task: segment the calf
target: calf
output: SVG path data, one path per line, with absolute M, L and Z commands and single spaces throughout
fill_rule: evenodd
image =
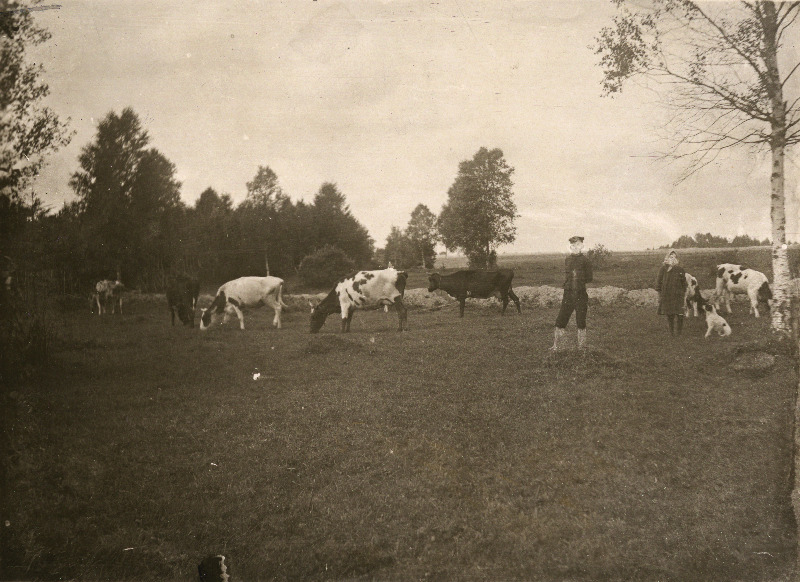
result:
M 112 313 L 122 314 L 122 294 L 126 289 L 124 285 L 118 280 L 114 281 L 108 280 L 101 280 L 95 284 L 95 291 L 92 296 L 93 303 L 96 303 L 98 315 L 101 315 L 107 312 L 110 304 Z
M 685 273 L 685 276 L 687 284 L 685 295 L 685 316 L 689 317 L 692 313 L 694 317 L 698 317 L 698 309 L 704 301 L 699 289 L 698 283 L 695 277 L 688 273 Z
M 750 312 L 759 318 L 758 303 L 765 303 L 768 307 L 773 296 L 767 278 L 763 273 L 735 264 L 726 263 L 717 265 L 716 293 L 720 301 L 720 305 L 724 305 L 727 313 L 731 314 L 730 301 L 730 296 L 736 294 L 747 294 L 751 305 Z
M 194 308 L 199 294 L 199 285 L 197 279 L 192 278 L 184 275 L 178 275 L 170 280 L 166 292 L 166 296 L 171 316 L 171 322 L 173 327 L 175 324 L 175 315 L 177 314 L 181 322 L 190 327 L 194 327 L 194 318 L 195 312 Z
M 398 313 L 399 331 L 407 330 L 407 311 L 402 301 L 408 273 L 390 267 L 384 270 L 360 271 L 341 279 L 324 299 L 311 309 L 310 333 L 318 333 L 328 316 L 333 313 L 341 313 L 341 332 L 349 332 L 351 320 L 356 309 L 366 309 L 394 305 Z
M 430 275 L 428 291 L 432 292 L 437 289 L 441 289 L 459 301 L 460 305 L 460 317 L 464 317 L 465 298 L 487 298 L 498 293 L 503 303 L 501 314 L 505 313 L 510 297 L 516 305 L 518 312 L 522 313 L 519 299 L 513 291 L 511 287 L 514 271 L 510 269 L 499 269 L 495 271 L 463 270 L 447 275 L 436 273 Z
M 273 325 L 279 329 L 281 328 L 281 316 L 282 308 L 287 306 L 282 299 L 283 280 L 277 277 L 268 276 L 266 277 L 244 277 L 227 282 L 220 287 L 211 305 L 206 309 L 201 309 L 201 319 L 200 326 L 201 330 L 207 330 L 211 324 L 213 315 L 224 313 L 223 324 L 227 322 L 232 314 L 236 315 L 240 324 L 240 329 L 244 330 L 243 308 L 255 308 L 267 304 L 275 311 Z

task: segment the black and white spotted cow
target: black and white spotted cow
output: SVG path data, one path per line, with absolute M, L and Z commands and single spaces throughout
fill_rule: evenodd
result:
M 394 305 L 398 313 L 399 331 L 407 330 L 407 311 L 402 301 L 408 273 L 388 268 L 383 270 L 361 271 L 341 279 L 324 299 L 311 309 L 310 333 L 318 333 L 328 316 L 333 313 L 341 313 L 341 332 L 349 332 L 351 320 L 356 309 L 368 309 Z
M 704 301 L 699 288 L 697 279 L 688 272 L 685 275 L 687 286 L 685 294 L 685 316 L 688 317 L 691 315 L 697 317 Z
M 251 276 L 236 279 L 223 284 L 219 289 L 213 301 L 209 307 L 201 310 L 201 319 L 200 326 L 201 330 L 207 330 L 212 324 L 215 315 L 224 314 L 223 324 L 227 322 L 231 315 L 235 314 L 240 322 L 240 329 L 245 330 L 242 309 L 259 307 L 266 304 L 272 308 L 275 313 L 273 325 L 279 329 L 281 328 L 281 316 L 282 308 L 287 306 L 282 299 L 283 279 L 274 276 L 260 277 Z
M 731 314 L 730 297 L 736 294 L 745 294 L 749 297 L 751 306 L 750 311 L 757 318 L 759 317 L 758 304 L 762 303 L 769 306 L 773 296 L 767 278 L 763 273 L 735 264 L 725 263 L 717 266 L 716 288 L 715 292 L 720 302 L 720 309 L 724 305 L 727 313 Z

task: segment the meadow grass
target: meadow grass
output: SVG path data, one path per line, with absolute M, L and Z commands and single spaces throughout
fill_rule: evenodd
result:
M 741 304 L 731 318 L 732 338 L 704 340 L 704 321 L 689 319 L 683 337 L 670 338 L 665 321 L 649 309 L 590 307 L 588 351 L 576 351 L 572 322 L 565 351 L 549 353 L 555 309 L 523 309 L 522 315 L 468 306 L 461 320 L 455 307 L 409 310 L 409 332 L 397 333 L 395 313 L 357 312 L 350 334 L 341 335 L 334 315 L 317 335 L 308 334 L 308 312 L 284 313 L 284 330 L 273 330 L 269 310 L 247 312 L 245 332 L 232 325 L 207 331 L 170 326 L 165 304 L 136 300 L 121 318 L 66 311 L 57 319 L 58 341 L 45 377 L 16 393 L 9 525 L 14 561 L 5 571 L 15 579 L 184 580 L 196 578 L 196 564 L 209 552 L 228 555 L 234 580 L 790 580 L 795 576 L 795 527 L 790 503 L 795 375 L 789 355 L 778 350 L 776 368 L 759 379 L 737 373 L 730 365 L 737 350 L 767 345 L 769 318 L 752 319 Z M 516 284 L 540 284 L 550 267 L 530 261 Z

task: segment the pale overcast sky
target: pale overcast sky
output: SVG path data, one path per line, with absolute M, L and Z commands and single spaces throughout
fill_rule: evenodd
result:
M 35 188 L 53 209 L 75 198 L 67 183 L 82 148 L 94 138 L 97 122 L 110 112 L 133 107 L 151 137 L 151 143 L 176 165 L 184 200 L 190 205 L 210 186 L 240 202 L 259 165 L 271 166 L 289 197 L 309 201 L 324 182 L 336 182 L 354 214 L 381 247 L 393 225 L 404 228 L 414 207 L 422 202 L 438 215 L 462 160 L 470 159 L 480 147 L 500 148 L 514 171 L 514 194 L 519 213 L 516 243 L 502 247 L 500 253 L 565 251 L 568 236 L 583 233 L 589 246 L 600 243 L 613 250 L 635 250 L 667 244 L 682 234 L 770 236 L 767 153 L 741 151 L 675 186 L 681 167 L 658 163 L 651 154 L 666 147 L 656 135 L 666 116 L 653 93 L 632 86 L 616 99 L 601 98 L 601 74 L 589 45 L 614 12 L 610 1 L 338 1 L 322 0 L 263 1 L 59 0 L 58 8 L 35 12 L 35 17 L 54 37 L 34 54 L 44 64 L 51 93 L 47 103 L 77 131 L 70 146 L 52 157 Z M 798 241 L 796 181 L 800 158 L 787 158 L 788 238 Z

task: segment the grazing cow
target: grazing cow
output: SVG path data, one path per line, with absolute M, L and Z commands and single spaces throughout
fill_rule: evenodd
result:
M 227 322 L 232 314 L 236 315 L 240 324 L 240 329 L 244 330 L 244 321 L 241 309 L 259 307 L 265 304 L 270 306 L 275 312 L 273 325 L 279 329 L 281 328 L 281 316 L 282 308 L 287 306 L 283 301 L 282 296 L 283 280 L 275 276 L 259 277 L 251 276 L 236 279 L 223 284 L 218 290 L 214 300 L 208 308 L 201 310 L 200 330 L 207 330 L 211 324 L 213 315 L 224 313 L 223 324 Z
M 95 284 L 95 291 L 92 296 L 93 302 L 97 304 L 98 315 L 108 312 L 109 304 L 113 313 L 122 314 L 122 293 L 127 290 L 124 285 L 118 280 L 114 281 L 108 280 L 101 280 Z
M 503 303 L 501 314 L 505 313 L 510 297 L 516 305 L 518 312 L 522 313 L 519 299 L 511 288 L 514 272 L 510 269 L 499 269 L 495 271 L 471 270 L 463 270 L 447 275 L 436 273 L 430 275 L 428 291 L 432 292 L 437 289 L 441 289 L 459 301 L 460 305 L 460 317 L 464 317 L 465 298 L 487 298 L 498 293 Z
M 763 273 L 735 264 L 726 263 L 717 266 L 716 293 L 721 302 L 720 307 L 724 304 L 727 313 L 731 314 L 730 301 L 730 296 L 734 294 L 747 294 L 751 305 L 750 312 L 759 318 L 758 303 L 765 303 L 768 307 L 773 296 L 767 278 Z
M 178 275 L 169 281 L 166 293 L 167 301 L 171 316 L 171 322 L 173 327 L 175 324 L 175 315 L 177 314 L 181 322 L 190 327 L 194 327 L 194 318 L 195 312 L 194 308 L 199 292 L 198 280 L 184 275 Z
M 366 309 L 394 305 L 398 313 L 399 331 L 407 330 L 407 311 L 402 301 L 408 273 L 388 268 L 383 270 L 361 271 L 341 279 L 324 299 L 311 309 L 310 333 L 318 333 L 328 316 L 333 313 L 341 313 L 341 332 L 349 332 L 351 320 L 356 309 Z
M 725 319 L 718 314 L 713 304 L 701 301 L 701 307 L 705 314 L 707 326 L 707 331 L 704 337 L 706 338 L 710 337 L 711 333 L 715 332 L 720 336 L 726 337 L 731 335 L 732 329 Z
M 688 273 L 685 273 L 685 276 L 687 284 L 685 295 L 685 310 L 684 315 L 688 317 L 693 314 L 694 317 L 698 317 L 698 310 L 703 304 L 704 300 L 700 292 L 698 283 L 695 277 Z

